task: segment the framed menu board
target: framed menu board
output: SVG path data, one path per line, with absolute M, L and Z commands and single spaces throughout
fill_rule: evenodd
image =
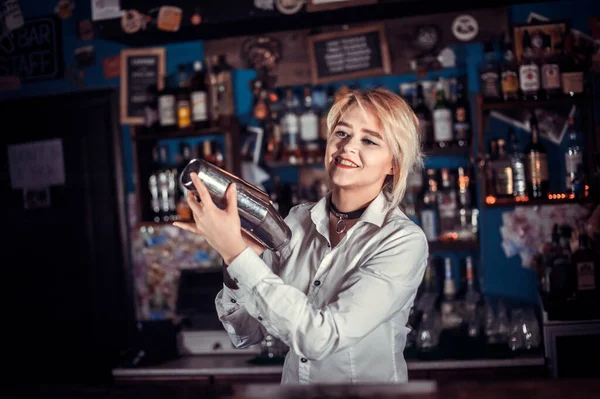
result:
M 144 110 L 148 97 L 148 86 L 155 85 L 159 90 L 163 88 L 163 78 L 165 74 L 165 69 L 166 53 L 165 48 L 144 48 L 142 49 L 126 49 L 121 51 L 121 62 L 120 60 L 121 76 L 120 98 L 121 106 L 121 124 L 139 125 L 145 122 Z
M 390 61 L 387 41 L 383 24 L 376 24 L 363 27 L 349 29 L 338 32 L 331 32 L 314 35 L 308 38 L 308 49 L 311 66 L 312 84 L 328 83 L 334 81 L 386 74 L 390 73 Z

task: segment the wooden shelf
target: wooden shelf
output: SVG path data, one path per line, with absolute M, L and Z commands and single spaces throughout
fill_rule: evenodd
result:
M 426 157 L 454 156 L 461 156 L 465 157 L 469 155 L 470 151 L 470 146 L 462 147 L 452 146 L 454 147 L 438 148 L 424 148 L 423 151 Z
M 162 132 L 151 134 L 144 134 L 143 130 L 131 138 L 135 141 L 153 141 L 173 139 L 189 137 L 196 137 L 222 134 L 228 131 L 232 127 L 228 126 L 216 126 L 218 127 L 213 127 L 201 129 L 188 128 L 167 132 Z
M 503 207 L 526 206 L 556 205 L 559 204 L 568 204 L 587 203 L 592 202 L 592 197 L 577 199 L 579 198 L 572 199 L 567 198 L 551 199 L 531 199 L 527 201 L 517 201 L 513 198 L 496 198 L 494 203 L 488 203 L 484 201 L 483 205 L 487 208 L 499 208 Z
M 479 249 L 479 241 L 475 240 L 465 240 L 461 241 L 457 240 L 455 241 L 437 241 L 428 243 L 430 252 L 449 251 L 471 251 Z
M 590 100 L 589 95 L 585 94 L 572 97 L 567 96 L 554 98 L 550 99 L 530 100 L 504 101 L 482 101 L 482 110 L 484 111 L 505 109 L 524 108 L 537 108 L 561 105 L 567 105 L 575 103 L 579 103 Z

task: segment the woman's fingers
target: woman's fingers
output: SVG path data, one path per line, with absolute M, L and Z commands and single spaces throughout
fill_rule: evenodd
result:
M 194 214 L 202 215 L 203 213 L 202 207 L 204 206 L 204 202 L 198 202 L 196 198 L 197 194 L 191 191 L 188 191 L 187 196 L 187 202 L 191 209 Z
M 190 175 L 201 201 L 205 205 L 214 204 L 211 197 L 209 192 L 205 185 L 202 182 L 196 173 L 191 173 Z

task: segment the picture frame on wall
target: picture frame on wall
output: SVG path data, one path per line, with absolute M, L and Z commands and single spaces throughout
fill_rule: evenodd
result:
M 520 62 L 523 52 L 523 39 L 527 31 L 529 35 L 535 52 L 538 49 L 543 50 L 543 39 L 546 35 L 550 37 L 550 44 L 556 54 L 560 52 L 556 48 L 557 43 L 562 42 L 564 35 L 569 32 L 569 27 L 566 20 L 544 21 L 535 21 L 533 22 L 522 24 L 514 24 L 512 30 L 514 51 L 517 61 Z
M 121 124 L 136 125 L 141 125 L 145 124 L 146 105 L 149 93 L 148 88 L 154 85 L 159 92 L 163 87 L 163 80 L 166 73 L 166 50 L 163 46 L 154 48 L 122 49 L 120 55 L 120 75 L 121 79 L 120 90 L 120 120 Z

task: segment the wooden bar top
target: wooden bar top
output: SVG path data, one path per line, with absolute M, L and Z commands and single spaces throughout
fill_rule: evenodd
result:
M 177 384 L 153 383 L 148 382 L 123 385 L 85 386 L 53 385 L 36 385 L 30 384 L 14 387 L 16 397 L 55 398 L 125 399 L 130 398 L 156 399 L 160 398 L 177 399 L 197 398 L 216 399 L 269 399 L 273 398 L 290 399 L 322 399 L 335 398 L 374 399 L 409 398 L 426 399 L 530 399 L 534 398 L 555 399 L 579 399 L 600 397 L 600 379 L 543 379 L 545 380 L 481 382 L 474 381 L 438 383 L 431 381 L 414 381 L 404 384 L 379 384 L 283 386 L 276 384 L 259 384 L 216 386 L 206 386 L 181 383 Z

